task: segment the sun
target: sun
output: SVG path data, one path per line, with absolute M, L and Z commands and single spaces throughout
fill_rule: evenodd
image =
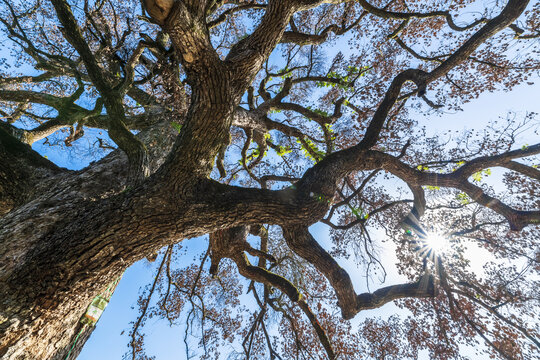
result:
M 425 237 L 423 240 L 425 244 L 426 250 L 431 250 L 434 254 L 438 256 L 442 255 L 447 252 L 450 246 L 449 242 L 449 238 L 444 234 L 439 233 L 435 232 L 427 232 Z

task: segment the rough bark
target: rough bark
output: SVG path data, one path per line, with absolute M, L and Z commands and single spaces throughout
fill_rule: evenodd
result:
M 92 298 L 103 291 L 123 270 L 128 264 L 122 265 L 111 272 L 106 269 L 108 261 L 100 261 L 98 257 L 90 259 L 93 254 L 110 252 L 96 243 L 76 246 L 77 241 L 83 243 L 95 236 L 77 235 L 83 228 L 87 229 L 86 234 L 107 231 L 105 221 L 112 213 L 89 210 L 101 207 L 100 203 L 115 195 L 125 196 L 125 187 L 127 175 L 127 157 L 120 151 L 115 151 L 99 162 L 81 171 L 56 171 L 54 175 L 41 179 L 40 190 L 32 200 L 10 212 L 0 220 L 1 257 L 0 268 L 3 298 L 1 306 L 2 312 L 2 344 L 0 354 L 6 358 L 61 358 L 67 354 L 68 348 L 80 328 L 78 322 Z M 162 163 L 172 144 L 176 131 L 165 121 L 141 134 L 141 140 L 151 146 L 152 161 L 150 167 L 155 171 Z M 97 277 L 89 283 L 74 285 L 80 281 L 74 278 L 74 274 L 81 271 L 86 273 L 86 277 Z M 90 332 L 90 327 L 81 334 L 79 342 L 84 343 Z M 61 283 L 64 288 L 75 287 L 74 291 L 66 292 L 57 288 Z M 120 215 L 115 219 L 108 219 L 110 225 L 122 221 Z M 32 159 L 34 166 L 46 159 L 39 157 Z M 92 274 L 91 268 L 104 268 Z M 80 223 L 72 223 L 73 218 L 80 218 Z M 82 267 L 74 267 L 71 258 Z M 83 265 L 84 259 L 93 266 Z M 86 256 L 81 254 L 92 248 Z M 45 332 L 35 330 L 46 327 Z M 102 217 L 92 220 L 93 215 Z M 23 153 L 17 152 L 19 159 Z
M 7 214 L 10 210 L 27 202 L 43 188 L 43 182 L 54 176 L 64 171 L 35 152 L 27 145 L 20 142 L 0 126 L 0 156 L 2 160 L 0 163 L 0 216 Z
M 468 57 L 483 41 L 514 21 L 527 5 L 527 1 L 511 0 L 501 15 L 488 22 L 453 55 L 430 73 L 410 69 L 396 77 L 372 120 L 365 137 L 357 146 L 330 155 L 309 170 L 295 186 L 278 191 L 228 186 L 209 179 L 216 157 L 228 139 L 229 130 L 235 119 L 242 124 L 252 120 L 262 129 L 279 127 L 261 115 L 237 109 L 242 96 L 282 36 L 292 14 L 328 1 L 270 1 L 262 21 L 255 31 L 231 49 L 226 59 L 221 61 L 212 47 L 205 21 L 206 8 L 196 1 L 161 2 L 145 2 L 155 20 L 168 32 L 192 90 L 190 106 L 178 137 L 166 121 L 147 128 L 136 140 L 127 129 L 121 98 L 103 74 L 76 26 L 76 22 L 65 1 L 52 0 L 71 43 L 79 52 L 92 80 L 103 97 L 109 116 L 109 132 L 121 149 L 83 170 L 75 172 L 58 169 L 0 128 L 0 217 L 0 358 L 5 359 L 59 359 L 64 357 L 81 327 L 79 320 L 94 296 L 104 291 L 128 266 L 167 245 L 189 238 L 237 227 L 261 224 L 276 224 L 283 227 L 290 249 L 319 268 L 334 288 L 345 318 L 350 318 L 363 309 L 377 307 L 396 298 L 434 296 L 433 282 L 429 281 L 387 287 L 370 294 L 354 294 L 349 277 L 306 231 L 307 227 L 324 216 L 335 193 L 338 181 L 351 171 L 382 168 L 415 185 L 442 185 L 461 189 L 478 201 L 505 216 L 516 229 L 539 220 L 540 212 L 518 212 L 492 199 L 466 181 L 466 175 L 490 165 L 490 159 L 448 175 L 426 174 L 409 167 L 396 158 L 370 149 L 377 141 L 381 129 L 405 82 L 413 81 L 420 91 Z M 247 262 L 241 247 L 222 255 L 233 258 L 244 276 L 281 288 L 293 301 L 300 302 L 299 296 L 278 278 Z M 517 168 L 509 159 L 540 151 L 539 146 L 506 155 L 504 163 Z

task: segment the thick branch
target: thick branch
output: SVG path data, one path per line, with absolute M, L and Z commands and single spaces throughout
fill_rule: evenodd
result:
M 449 11 L 435 11 L 426 13 L 416 12 L 411 12 L 405 13 L 388 11 L 384 9 L 378 8 L 372 5 L 366 0 L 357 0 L 363 8 L 370 13 L 385 19 L 396 19 L 407 20 L 413 18 L 419 18 L 421 19 L 437 17 L 444 17 L 446 20 L 450 28 L 456 31 L 463 31 L 474 27 L 478 25 L 487 21 L 487 20 L 483 18 L 479 19 L 468 25 L 464 26 L 460 26 L 455 23 Z
M 225 61 L 230 64 L 231 70 L 238 76 L 243 75 L 246 82 L 245 88 L 251 83 L 251 81 L 280 40 L 286 28 L 290 18 L 294 13 L 296 4 L 291 0 L 285 0 L 281 1 L 271 0 L 268 4 L 264 15 L 261 22 L 252 34 L 238 42 L 230 51 Z
M 302 295 L 295 286 L 283 277 L 269 271 L 262 267 L 251 265 L 243 251 L 252 252 L 254 249 L 247 243 L 246 238 L 248 231 L 248 227 L 239 227 L 219 231 L 211 235 L 210 242 L 213 256 L 212 261 L 211 272 L 215 273 L 217 265 L 215 265 L 216 258 L 223 257 L 231 258 L 236 264 L 240 274 L 249 279 L 268 285 L 275 287 L 287 295 L 292 302 L 297 304 L 308 318 L 314 328 L 330 359 L 335 359 L 335 354 L 326 333 L 309 307 Z
M 464 61 L 468 59 L 471 54 L 488 39 L 515 21 L 524 10 L 529 2 L 528 0 L 510 0 L 507 5 L 499 15 L 493 19 L 489 21 L 479 30 L 466 41 L 463 45 L 432 71 L 428 73 L 421 70 L 413 69 L 405 70 L 395 77 L 385 95 L 384 99 L 378 107 L 372 119 L 364 137 L 358 146 L 365 148 L 370 148 L 377 142 L 380 132 L 387 117 L 390 111 L 398 99 L 403 85 L 408 81 L 412 81 L 418 86 L 418 95 L 424 95 L 427 84 L 445 75 L 452 69 Z M 373 12 L 380 16 L 384 16 L 397 13 L 387 13 L 386 11 L 377 9 L 373 7 L 366 1 L 361 0 L 360 3 L 368 11 Z M 406 14 L 406 18 L 411 17 L 411 14 Z M 421 13 L 416 15 L 421 17 Z
M 350 278 L 348 274 L 318 243 L 311 235 L 306 227 L 298 227 L 287 227 L 283 228 L 283 233 L 288 245 L 295 253 L 315 266 L 328 280 L 335 291 L 338 301 L 338 305 L 342 311 L 342 315 L 344 319 L 351 319 L 359 312 L 365 309 L 371 309 L 379 307 L 388 302 L 398 299 L 408 297 L 434 297 L 435 291 L 432 277 L 424 277 L 420 281 L 413 283 L 389 286 L 378 290 L 373 293 L 356 294 Z
M 379 158 L 382 162 L 382 167 L 412 186 L 419 186 L 424 185 L 449 187 L 458 189 L 464 192 L 477 202 L 493 210 L 503 216 L 507 219 L 512 230 L 520 230 L 526 225 L 540 223 L 540 210 L 530 211 L 524 211 L 516 210 L 487 194 L 479 187 L 469 182 L 468 178 L 474 173 L 487 168 L 497 166 L 515 166 L 511 160 L 516 158 L 533 155 L 540 153 L 540 143 L 526 148 L 507 152 L 502 154 L 477 158 L 472 160 L 452 173 L 442 174 L 423 172 L 412 168 L 390 155 L 376 152 L 370 152 L 375 158 Z
M 63 171 L 51 162 L 44 158 L 34 151 L 27 145 L 21 142 L 4 130 L 4 127 L 0 125 L 0 217 L 6 214 L 14 208 L 23 204 L 36 195 L 40 183 Z
M 137 183 L 149 175 L 147 151 L 143 143 L 138 140 L 124 125 L 125 119 L 125 114 L 122 102 L 122 94 L 114 89 L 112 85 L 108 81 L 87 43 L 84 39 L 80 29 L 68 3 L 64 0 L 51 0 L 63 29 L 64 36 L 80 55 L 88 72 L 88 75 L 96 88 L 102 96 L 106 108 L 111 120 L 108 127 L 110 137 L 127 155 L 130 161 L 129 177 L 128 182 L 133 183 Z

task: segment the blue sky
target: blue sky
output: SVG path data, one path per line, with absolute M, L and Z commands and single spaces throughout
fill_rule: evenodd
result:
M 101 319 L 78 359 L 82 360 L 105 359 L 121 359 L 128 349 L 130 322 L 135 320 L 137 316 L 136 303 L 140 287 L 152 281 L 158 261 L 151 264 L 142 259 L 127 270 Z M 521 85 L 508 92 L 484 93 L 476 100 L 463 106 L 463 111 L 438 115 L 434 114 L 427 116 L 420 114 L 414 115 L 421 125 L 426 125 L 432 134 L 442 133 L 446 130 L 480 129 L 488 122 L 506 114 L 510 111 L 516 112 L 518 117 L 528 111 L 540 112 L 540 93 L 538 85 Z M 170 327 L 166 321 L 154 318 L 148 321 L 146 326 L 148 355 L 155 356 L 157 360 L 180 360 L 187 359 L 183 342 L 183 327 Z M 381 308 L 363 312 L 352 321 L 356 323 L 367 317 L 376 316 L 388 317 L 399 310 L 392 304 L 388 304 Z M 348 270 L 358 291 L 365 291 L 365 281 L 360 275 L 360 271 L 356 270 L 353 261 L 340 263 Z M 322 244 L 328 244 L 328 228 L 324 225 L 316 225 L 310 230 Z M 388 273 L 386 284 L 388 285 L 402 281 L 393 267 L 389 265 L 386 269 Z M 523 134 L 522 143 L 532 143 L 538 140 L 533 133 Z M 198 253 L 206 242 L 188 239 L 190 247 L 196 246 Z M 386 259 L 395 257 L 391 249 L 383 249 L 383 255 Z M 474 357 L 474 349 L 467 349 L 467 353 Z M 385 262 L 392 265 L 396 260 Z M 227 354 L 223 354 L 224 360 Z
M 153 263 L 142 260 L 131 267 L 126 271 L 97 327 L 78 358 L 82 360 L 107 359 L 120 359 L 128 350 L 130 322 L 135 321 L 138 314 L 136 303 L 141 288 L 153 280 L 159 260 Z M 412 114 L 419 122 L 420 126 L 425 125 L 430 134 L 442 133 L 446 130 L 476 129 L 481 128 L 488 122 L 513 111 L 522 116 L 528 111 L 540 112 L 540 90 L 538 85 L 519 85 L 510 92 L 487 93 L 470 103 L 463 106 L 463 112 L 425 115 L 418 113 Z M 170 327 L 166 321 L 154 318 L 148 320 L 144 330 L 147 334 L 147 353 L 159 360 L 180 360 L 187 359 L 183 342 L 183 326 Z M 48 146 L 43 146 L 41 141 L 33 145 L 35 150 L 46 156 L 58 165 L 72 169 L 80 169 L 91 161 L 91 157 L 68 156 L 62 152 Z M 388 285 L 403 281 L 391 265 L 396 261 L 392 249 L 384 248 L 382 256 L 395 260 L 386 261 L 388 276 L 385 284 Z M 354 324 L 367 317 L 374 316 L 388 317 L 398 311 L 392 303 L 381 308 L 363 312 L 354 319 Z M 365 291 L 365 281 L 360 275 L 360 271 L 356 270 L 353 261 L 340 262 L 349 272 L 358 291 Z M 323 245 L 328 243 L 328 227 L 319 224 L 312 228 L 312 232 Z M 200 252 L 207 242 L 195 239 L 188 241 L 193 252 Z M 522 144 L 538 142 L 534 134 L 523 134 Z M 98 130 L 85 130 L 89 133 L 97 134 Z M 196 347 L 196 341 L 191 344 Z M 223 359 L 228 354 L 223 353 Z M 87 141 L 85 138 L 78 141 Z

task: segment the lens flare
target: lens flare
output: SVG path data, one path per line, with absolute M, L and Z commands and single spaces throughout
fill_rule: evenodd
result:
M 437 257 L 441 261 L 442 257 L 450 253 L 452 240 L 451 241 L 452 235 L 447 232 L 437 231 L 432 228 L 431 232 L 423 227 L 417 227 L 416 232 L 412 229 L 406 229 L 405 234 L 409 238 L 412 243 L 416 244 L 415 249 L 422 258 L 430 258 L 434 261 Z
M 437 255 L 441 255 L 445 253 L 449 248 L 449 240 L 444 234 L 428 232 L 424 240 L 425 245 L 428 249 L 433 251 Z

